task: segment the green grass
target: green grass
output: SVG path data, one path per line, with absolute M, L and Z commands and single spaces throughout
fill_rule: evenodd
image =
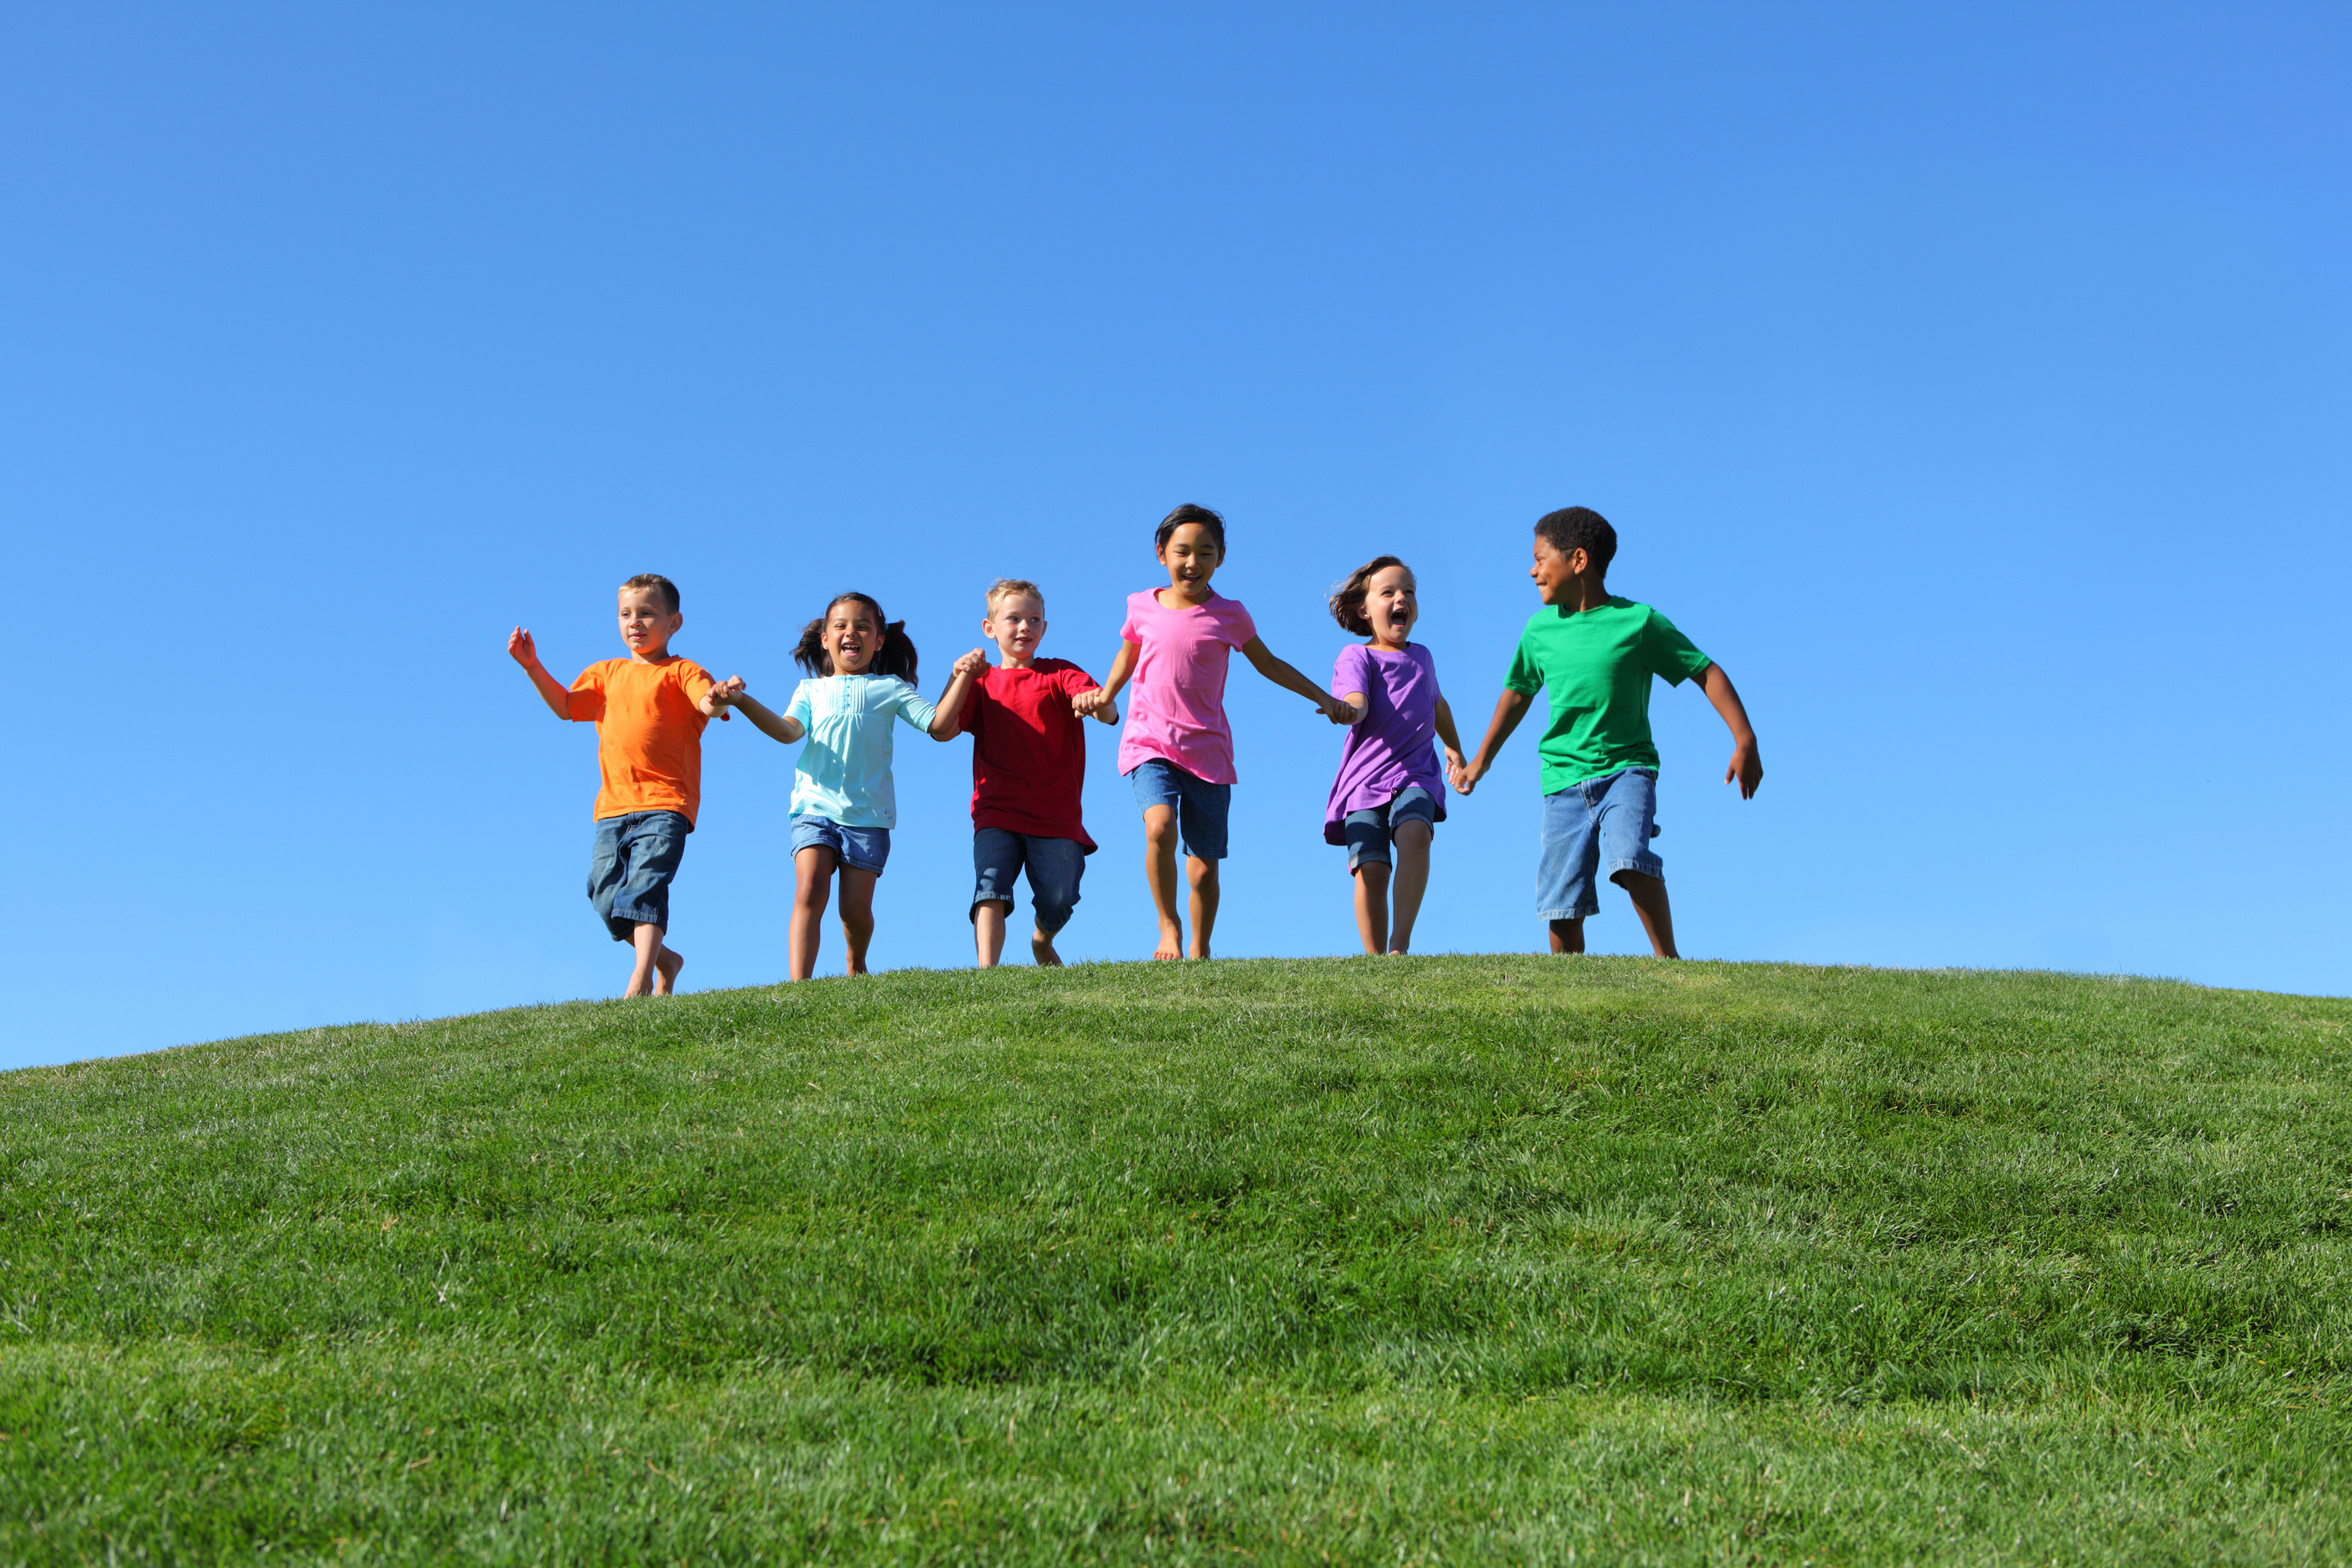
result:
M 2315 1562 L 2352 1558 L 2352 1003 L 2075 977 L 1467 957 L 930 973 L 279 1035 L 0 1078 L 0 1563 L 219 1560 L 679 1562 Z

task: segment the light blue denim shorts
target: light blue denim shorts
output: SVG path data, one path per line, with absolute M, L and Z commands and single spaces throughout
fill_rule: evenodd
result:
M 1127 775 L 1139 807 L 1147 810 L 1155 806 L 1166 805 L 1177 810 L 1181 851 L 1188 857 L 1214 862 L 1227 857 L 1231 784 L 1209 782 L 1160 758 L 1147 758 Z
M 1547 920 L 1584 918 L 1599 913 L 1598 882 L 1624 870 L 1663 880 L 1663 861 L 1649 849 L 1656 831 L 1655 769 L 1636 767 L 1574 785 L 1545 796 L 1537 896 L 1538 916 Z
M 793 818 L 792 851 L 795 859 L 803 850 L 817 846 L 832 850 L 839 864 L 880 875 L 884 870 L 890 852 L 890 830 L 879 827 L 845 825 L 820 816 L 803 815 Z
M 666 931 L 669 922 L 669 888 L 680 863 L 690 824 L 683 813 L 665 810 L 627 813 L 596 821 L 588 887 L 590 902 L 614 941 L 631 942 L 638 924 L 648 924 Z
M 971 914 L 974 916 L 983 901 L 1013 904 L 1015 879 L 1025 866 L 1036 926 L 1051 937 L 1067 924 L 1080 897 L 1079 888 L 1086 864 L 1087 846 L 1073 839 L 1023 834 L 997 828 L 978 828 L 974 839 L 975 885 Z

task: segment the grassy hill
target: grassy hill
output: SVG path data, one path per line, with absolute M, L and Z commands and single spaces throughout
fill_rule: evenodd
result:
M 202 1562 L 251 1551 L 296 1560 L 646 1562 L 2314 1562 L 2352 1557 L 2352 1003 L 2095 978 L 1503 956 L 931 973 L 311 1031 L 0 1077 L 0 1562 Z

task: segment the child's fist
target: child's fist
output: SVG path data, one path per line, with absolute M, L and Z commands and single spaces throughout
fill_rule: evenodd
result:
M 1108 697 L 1108 694 L 1105 688 L 1097 686 L 1073 695 L 1070 700 L 1074 713 L 1080 717 L 1091 716 L 1101 708 Z
M 511 632 L 508 644 L 508 653 L 518 664 L 527 668 L 536 665 L 539 662 L 532 635 L 529 631 L 519 626 Z
M 730 704 L 748 692 L 747 684 L 741 676 L 734 675 L 714 685 L 711 691 L 712 700 L 720 705 Z
M 957 676 L 971 674 L 986 667 L 986 660 L 984 651 L 977 648 L 958 658 L 952 667 L 951 674 Z
M 1341 726 L 1349 726 L 1354 724 L 1360 716 L 1358 710 L 1350 705 L 1334 698 L 1326 698 L 1318 705 L 1318 708 L 1332 724 Z

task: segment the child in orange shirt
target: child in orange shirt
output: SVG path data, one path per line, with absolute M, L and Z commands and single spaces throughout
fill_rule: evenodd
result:
M 634 944 L 635 962 L 625 996 L 671 995 L 683 958 L 662 942 L 668 920 L 668 892 L 698 806 L 701 733 L 712 715 L 726 720 L 726 692 L 699 664 L 667 653 L 667 642 L 682 625 L 677 590 L 667 578 L 650 573 L 632 577 L 619 590 L 619 628 L 631 656 L 591 664 L 567 690 L 541 664 L 530 631 L 515 627 L 507 648 L 558 718 L 596 724 L 601 785 L 594 807 L 596 831 L 588 886 L 589 898 L 614 940 Z

